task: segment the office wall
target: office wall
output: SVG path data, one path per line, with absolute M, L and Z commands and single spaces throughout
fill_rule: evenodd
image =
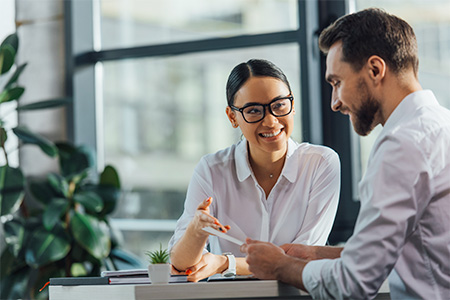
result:
M 65 78 L 63 8 L 63 0 L 42 0 L 38 1 L 22 0 L 16 0 L 16 11 L 15 20 L 20 43 L 17 61 L 18 65 L 27 62 L 28 64 L 20 79 L 21 84 L 27 89 L 20 100 L 21 105 L 37 101 L 63 97 L 65 93 Z M 53 141 L 66 140 L 66 129 L 65 112 L 63 108 L 57 109 L 41 110 L 34 112 L 24 112 L 19 114 L 19 123 L 28 127 L 33 131 L 39 133 Z M 26 145 L 20 148 L 20 163 L 26 175 L 39 175 L 57 168 L 56 161 L 47 157 L 38 147 Z

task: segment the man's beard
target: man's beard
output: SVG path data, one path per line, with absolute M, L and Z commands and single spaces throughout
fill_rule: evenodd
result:
M 354 113 L 353 127 L 357 134 L 364 136 L 368 135 L 372 131 L 375 126 L 374 121 L 376 113 L 380 110 L 380 106 L 378 101 L 369 93 L 366 83 L 361 79 L 358 85 L 358 92 L 361 98 L 366 100 L 361 101 L 361 106 Z

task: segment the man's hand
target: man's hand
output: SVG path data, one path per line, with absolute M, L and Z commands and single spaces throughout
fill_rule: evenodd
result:
M 302 289 L 304 289 L 302 278 L 302 271 L 307 262 L 287 255 L 283 249 L 271 243 L 258 241 L 247 238 L 245 244 L 241 246 L 240 250 L 247 254 L 246 261 L 249 266 L 249 270 L 259 279 L 279 280 Z
M 286 254 L 291 256 L 309 261 L 313 260 L 326 259 L 334 259 L 339 258 L 343 249 L 342 247 L 330 246 L 311 246 L 299 244 L 285 244 L 280 246 L 285 252 Z
M 315 246 L 311 246 L 299 244 L 285 244 L 280 246 L 283 249 L 287 255 L 291 256 L 310 261 L 311 260 L 319 259 L 316 257 L 315 250 Z
M 220 273 L 225 270 L 228 266 L 228 260 L 226 256 L 220 255 L 215 255 L 211 253 L 205 253 L 199 263 L 187 269 L 184 273 L 189 276 L 187 278 L 188 281 L 197 282 L 200 280 L 208 277 L 215 274 Z
M 252 272 L 257 278 L 262 279 L 276 279 L 276 268 L 280 265 L 277 263 L 287 256 L 284 252 L 284 250 L 270 243 L 253 240 L 246 238 L 246 244 L 241 246 L 241 252 L 247 253 L 246 262 L 248 263 L 250 272 Z

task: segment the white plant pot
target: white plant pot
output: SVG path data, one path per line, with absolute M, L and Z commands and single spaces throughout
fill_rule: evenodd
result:
M 170 264 L 166 264 L 162 263 L 160 264 L 149 264 L 148 267 L 148 273 L 150 280 L 152 284 L 166 284 L 169 282 L 170 274 Z

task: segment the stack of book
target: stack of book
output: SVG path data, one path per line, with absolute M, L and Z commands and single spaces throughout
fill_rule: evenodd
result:
M 127 270 L 109 271 L 104 271 L 101 273 L 101 277 L 105 277 L 109 278 L 109 284 L 150 284 L 151 282 L 149 278 L 147 269 L 131 269 Z M 187 282 L 186 275 L 171 275 L 169 283 L 180 282 Z
M 101 285 L 108 284 L 112 285 L 123 284 L 152 284 L 149 278 L 147 269 L 128 269 L 130 270 L 106 271 L 101 272 L 101 277 L 72 277 L 50 278 L 50 285 Z M 169 283 L 183 282 L 187 282 L 187 275 L 171 275 Z
M 150 284 L 151 282 L 149 278 L 147 269 L 128 269 L 130 270 L 107 271 L 103 271 L 100 276 L 109 278 L 109 284 Z M 186 275 L 171 275 L 169 283 L 180 282 L 187 282 Z

